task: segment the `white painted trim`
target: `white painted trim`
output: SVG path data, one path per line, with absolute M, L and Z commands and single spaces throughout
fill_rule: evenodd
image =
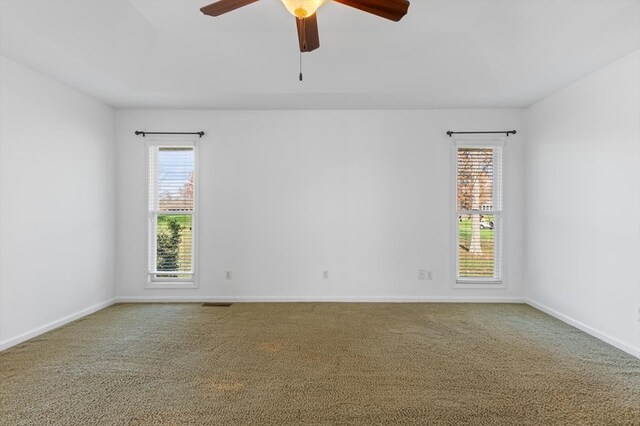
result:
M 617 348 L 638 358 L 640 358 L 640 347 L 634 347 L 612 337 L 607 334 L 570 317 L 531 299 L 525 299 L 525 303 L 532 307 L 541 311 L 572 326 Z
M 185 280 L 177 281 L 164 281 L 154 280 L 149 282 L 145 287 L 145 289 L 198 289 L 199 287 L 197 282 L 193 281 L 183 281 Z
M 506 289 L 506 284 L 500 281 L 488 281 L 484 282 L 479 280 L 472 279 L 468 281 L 458 280 L 452 285 L 452 288 L 459 289 Z
M 249 303 L 254 302 L 279 303 L 302 302 L 316 302 L 321 303 L 325 302 L 346 303 L 500 303 L 525 304 L 525 299 L 518 297 L 448 297 L 450 296 L 414 297 L 409 296 L 403 297 L 394 296 L 384 297 L 363 297 L 355 296 L 333 297 L 323 297 L 305 296 L 301 297 L 255 296 L 134 296 L 132 297 L 122 296 L 116 298 L 116 303 L 186 303 L 219 302 Z
M 91 306 L 72 314 L 26 332 L 13 338 L 0 342 L 0 351 L 4 350 L 24 342 L 35 337 L 57 328 L 110 306 L 116 303 L 116 298 L 112 298 L 105 301 Z

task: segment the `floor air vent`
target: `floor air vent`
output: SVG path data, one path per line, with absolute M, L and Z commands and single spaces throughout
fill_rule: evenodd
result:
M 232 305 L 232 303 L 223 303 L 209 302 L 205 302 L 207 303 L 203 303 L 202 306 L 207 307 L 228 307 Z

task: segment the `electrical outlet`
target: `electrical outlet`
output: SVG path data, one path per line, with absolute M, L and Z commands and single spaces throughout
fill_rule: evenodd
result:
M 420 280 L 425 280 L 426 278 L 426 271 L 423 269 L 419 269 L 417 275 L 417 279 Z
M 329 278 L 329 272 L 328 270 L 324 270 L 322 274 L 323 280 L 328 280 Z
M 232 272 L 231 270 L 227 270 L 225 275 L 225 279 L 228 280 L 232 280 Z

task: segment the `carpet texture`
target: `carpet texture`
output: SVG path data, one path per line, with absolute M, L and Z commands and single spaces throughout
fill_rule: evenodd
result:
M 505 425 L 554 424 L 640 425 L 640 361 L 578 330 L 525 305 L 461 304 L 364 304 L 294 303 L 290 304 L 234 304 L 230 307 L 205 307 L 198 304 L 116 305 L 0 353 L 0 425 L 89 424 L 128 425 L 167 424 L 451 424 Z

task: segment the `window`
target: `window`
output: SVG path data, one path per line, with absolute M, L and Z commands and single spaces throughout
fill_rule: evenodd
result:
M 502 143 L 470 143 L 464 144 L 459 141 L 456 147 L 456 210 L 455 215 L 456 237 L 456 281 L 460 284 L 476 283 L 481 284 L 502 284 L 502 209 L 503 205 L 502 194 Z
M 150 144 L 149 149 L 148 186 L 148 222 L 149 228 L 148 287 L 195 286 L 195 258 L 194 254 L 195 240 L 195 213 L 194 215 L 196 181 L 195 158 L 195 147 L 193 143 L 176 143 L 169 145 Z

